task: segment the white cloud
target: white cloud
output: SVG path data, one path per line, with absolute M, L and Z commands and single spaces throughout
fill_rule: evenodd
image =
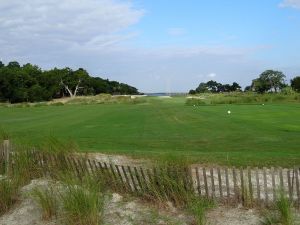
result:
M 143 10 L 134 9 L 131 3 L 111 0 L 12 0 L 8 1 L 0 0 L 0 34 L 1 44 L 7 51 L 12 50 L 15 52 L 30 51 L 34 48 L 41 48 L 50 52 L 58 50 L 64 51 L 74 46 L 92 45 L 96 48 L 113 44 L 129 36 L 122 32 L 131 25 L 137 23 L 143 14 Z
M 186 32 L 187 31 L 183 28 L 176 27 L 172 28 L 169 28 L 167 31 L 168 35 L 173 36 L 181 36 L 185 34 Z
M 280 7 L 290 7 L 298 9 L 300 9 L 300 0 L 282 0 L 284 1 L 280 3 L 279 6 Z
M 207 77 L 212 78 L 216 77 L 216 74 L 214 73 L 209 73 L 207 76 Z

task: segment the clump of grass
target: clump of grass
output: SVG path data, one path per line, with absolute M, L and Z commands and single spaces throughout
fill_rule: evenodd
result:
M 284 225 L 294 225 L 295 223 L 294 214 L 293 216 L 292 208 L 292 204 L 284 194 L 281 191 L 279 197 L 274 206 L 275 208 L 275 212 L 269 213 L 266 214 L 263 222 L 262 223 L 262 224 L 267 225 L 279 224 Z
M 193 214 L 195 218 L 195 223 L 198 225 L 202 225 L 206 224 L 206 216 L 205 214 L 207 210 L 215 206 L 214 201 L 203 198 L 192 196 L 191 196 L 188 202 L 187 208 L 189 212 Z
M 10 173 L 9 175 L 14 181 L 17 185 L 18 186 L 22 186 L 28 183 L 32 179 L 40 177 L 42 173 L 41 174 L 41 169 L 38 164 L 36 158 L 34 157 L 34 153 L 25 148 L 19 147 L 21 146 L 16 146 L 14 149 L 14 153 L 13 160 L 14 158 L 13 168 Z
M 193 192 L 192 182 L 191 182 L 189 174 L 189 170 L 184 161 L 179 161 L 179 160 L 175 163 L 172 161 L 159 162 L 151 171 L 149 170 L 145 171 L 148 181 L 146 185 L 147 187 L 145 191 L 141 193 L 142 197 L 148 200 L 162 204 L 163 204 L 167 201 L 173 202 L 176 206 L 181 207 L 187 204 L 189 194 Z
M 294 224 L 294 220 L 292 212 L 292 205 L 288 199 L 281 193 L 280 196 L 279 200 L 276 203 L 276 207 L 279 213 L 279 221 L 284 225 L 292 225 Z
M 50 164 L 50 170 L 48 171 L 53 178 L 57 178 L 58 177 L 60 173 L 64 173 L 68 171 L 69 169 L 66 159 L 67 157 L 68 156 L 77 151 L 78 151 L 78 147 L 75 142 L 71 141 L 62 141 L 52 136 L 50 136 L 46 139 L 45 139 L 43 143 L 38 146 L 38 148 L 44 155 L 46 157 L 50 160 L 53 158 L 55 159 L 55 164 Z
M 159 165 L 156 165 L 153 171 L 148 171 L 147 175 L 148 179 L 145 190 L 141 193 L 141 197 L 147 200 L 149 200 L 155 203 L 156 202 L 163 205 L 167 202 L 171 202 L 178 208 L 186 210 L 190 213 L 195 217 L 195 222 L 197 225 L 201 225 L 205 223 L 205 214 L 206 210 L 210 208 L 214 205 L 212 201 L 196 196 L 191 178 L 190 171 L 188 166 L 188 162 L 183 159 L 174 161 L 165 161 L 164 163 L 160 162 Z
M 79 180 L 73 180 L 73 182 L 69 182 L 65 191 L 62 195 L 62 204 L 64 213 L 63 217 L 66 225 L 87 225 L 85 224 L 94 225 L 100 225 L 102 218 L 102 213 L 104 205 L 104 198 L 100 190 L 101 185 L 92 178 L 86 177 Z M 79 185 L 74 184 L 79 181 Z
M 6 179 L 2 179 L 4 180 L 0 180 L 0 215 L 1 215 L 9 210 L 14 203 L 16 202 L 17 198 L 18 189 L 16 185 L 11 181 Z
M 32 193 L 33 197 L 35 198 L 39 205 L 42 209 L 42 218 L 45 220 L 49 220 L 53 218 L 53 217 L 57 217 L 58 204 L 58 200 L 54 190 L 51 186 L 50 188 L 43 189 L 39 188 L 35 188 Z
M 101 220 L 101 212 L 103 208 L 103 200 L 99 193 L 94 192 L 90 190 L 87 190 L 77 186 L 68 186 L 66 193 L 62 196 L 65 222 L 68 225 L 87 225 L 85 224 L 94 225 L 98 225 Z
M 10 136 L 9 132 L 6 131 L 8 130 L 6 130 L 2 127 L 0 127 L 0 141 L 2 142 L 4 140 L 9 140 Z

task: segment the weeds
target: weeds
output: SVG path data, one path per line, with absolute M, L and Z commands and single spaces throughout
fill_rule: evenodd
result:
M 7 132 L 4 128 L 0 127 L 0 141 L 2 142 L 4 140 L 8 140 L 9 139 L 11 135 L 10 136 L 9 132 Z
M 177 208 L 185 209 L 195 217 L 195 221 L 197 225 L 201 225 L 205 223 L 205 214 L 206 210 L 210 208 L 214 205 L 212 201 L 196 196 L 194 191 L 189 169 L 185 160 L 177 160 L 175 164 L 169 161 L 159 165 L 154 169 L 152 173 L 148 171 L 148 179 L 147 186 L 146 190 L 141 193 L 141 197 L 147 200 L 161 204 L 165 204 L 167 201 L 171 201 Z
M 42 209 L 42 218 L 45 220 L 49 220 L 54 217 L 57 217 L 58 204 L 58 200 L 54 190 L 52 187 L 44 189 L 36 188 L 35 188 L 32 193 L 33 197 L 35 198 L 39 205 Z
M 203 198 L 192 196 L 189 201 L 187 207 L 188 211 L 194 215 L 196 224 L 199 225 L 204 225 L 206 222 L 206 218 L 205 214 L 207 210 L 211 208 L 215 205 L 213 201 Z
M 22 186 L 26 184 L 31 180 L 39 177 L 42 175 L 41 170 L 34 156 L 34 153 L 22 148 L 18 147 L 19 148 L 15 148 L 13 159 L 12 169 L 9 175 L 14 182 L 19 186 Z
M 294 224 L 294 220 L 291 208 L 292 208 L 292 205 L 289 200 L 285 197 L 283 193 L 281 193 L 280 196 L 279 200 L 276 203 L 276 207 L 279 213 L 279 221 L 284 225 L 292 225 Z
M 18 189 L 16 185 L 11 181 L 6 179 L 2 179 L 4 180 L 0 180 L 0 215 L 1 215 L 10 209 L 11 206 L 15 203 L 17 199 L 17 195 Z
M 63 207 L 64 215 L 64 220 L 66 225 L 87 225 L 85 224 L 94 225 L 98 225 L 101 221 L 101 217 L 103 209 L 103 205 L 104 203 L 102 194 L 97 191 L 93 188 L 86 189 L 81 186 L 72 185 L 68 185 L 66 191 L 62 196 Z
M 250 92 L 246 93 L 236 92 L 231 93 L 208 94 L 200 94 L 201 98 L 190 98 L 186 100 L 186 105 L 192 105 L 196 106 L 205 105 L 230 104 L 259 104 L 269 102 L 267 103 L 278 102 L 299 102 L 299 99 L 300 95 L 294 92 L 289 93 L 285 92 L 281 93 L 271 93 L 259 94 Z
M 266 213 L 266 214 L 263 221 L 262 220 L 262 224 L 267 225 L 281 224 L 282 225 L 295 225 L 295 221 L 294 216 L 292 212 L 292 204 L 284 194 L 281 191 L 279 197 L 274 206 L 275 207 L 275 211 L 270 213 Z

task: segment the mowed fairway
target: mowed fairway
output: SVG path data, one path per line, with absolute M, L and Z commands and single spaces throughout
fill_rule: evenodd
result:
M 145 157 L 149 156 L 157 158 L 183 156 L 194 162 L 239 165 L 253 165 L 266 166 L 270 165 L 291 166 L 300 164 L 300 104 L 250 105 L 223 105 L 194 107 L 185 105 L 185 98 L 160 99 L 148 98 L 146 103 L 140 104 L 104 104 L 82 105 L 49 106 L 21 108 L 14 107 L 8 108 L 0 107 L 0 126 L 11 134 L 15 142 L 35 144 L 41 143 L 50 136 L 65 140 L 74 140 L 80 147 L 80 151 L 90 151 L 128 154 Z M 231 114 L 226 114 L 229 109 Z

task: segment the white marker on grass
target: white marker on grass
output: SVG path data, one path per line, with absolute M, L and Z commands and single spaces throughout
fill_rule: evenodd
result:
M 229 110 L 226 112 L 229 114 L 231 114 L 231 111 Z

